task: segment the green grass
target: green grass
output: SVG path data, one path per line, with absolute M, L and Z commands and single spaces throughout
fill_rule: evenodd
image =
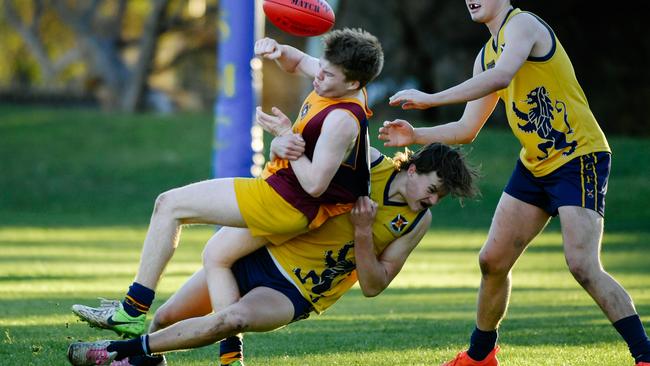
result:
M 73 303 L 92 303 L 97 296 L 120 298 L 134 275 L 153 200 L 164 189 L 209 177 L 211 116 L 199 115 L 176 117 L 110 115 L 88 111 L 0 107 L 0 290 L 0 365 L 65 365 L 65 349 L 72 340 L 110 338 L 113 333 L 91 329 L 76 320 L 68 310 Z M 480 278 L 475 256 L 486 235 L 494 206 L 515 162 L 517 143 L 508 131 L 485 130 L 471 148 L 471 159 L 482 164 L 484 177 L 481 183 L 483 198 L 462 208 L 450 200 L 435 208 L 432 229 L 388 290 L 377 298 L 365 299 L 356 287 L 328 312 L 271 333 L 249 334 L 245 340 L 248 365 L 436 365 L 466 347 L 475 314 L 476 289 Z M 565 267 L 557 224 L 552 224 L 531 246 L 515 268 L 512 303 L 500 337 L 503 365 L 632 365 L 627 350 L 596 305 L 575 282 Z M 650 214 L 650 173 L 638 163 L 650 160 L 648 139 L 610 138 L 615 154 L 609 188 L 603 258 L 605 266 L 630 292 L 644 321 L 650 316 L 650 268 L 647 264 Z M 200 264 L 201 248 L 213 230 L 208 227 L 185 228 L 180 246 L 160 286 L 154 308 L 160 305 Z M 216 365 L 216 346 L 170 355 L 171 365 Z
M 271 333 L 251 334 L 246 338 L 246 351 L 249 365 L 434 365 L 465 347 L 474 316 L 476 287 L 479 276 L 475 255 L 484 237 L 484 232 L 435 230 L 429 233 L 390 288 L 378 298 L 365 299 L 356 287 L 328 312 Z M 112 337 L 112 332 L 91 329 L 76 320 L 68 310 L 73 303 L 92 303 L 97 295 L 119 298 L 132 279 L 145 229 L 136 227 L 34 228 L 0 228 L 0 242 L 3 248 L 0 268 L 0 365 L 64 365 L 65 347 L 73 340 Z M 502 358 L 505 365 L 582 365 L 586 359 L 599 359 L 598 365 L 629 365 L 626 349 L 597 307 L 573 280 L 564 265 L 559 234 L 549 233 L 539 237 L 518 265 L 514 278 L 515 287 L 508 319 L 502 327 L 501 345 L 504 349 Z M 637 234 L 616 234 L 606 237 L 608 244 L 604 253 L 605 264 L 633 295 L 642 314 L 650 313 L 650 272 L 647 265 L 647 244 L 650 233 Z M 166 298 L 199 266 L 202 245 L 213 232 L 209 228 L 193 227 L 184 231 L 181 244 L 159 288 L 157 306 Z M 207 365 L 215 362 L 216 346 L 169 355 L 173 365 Z

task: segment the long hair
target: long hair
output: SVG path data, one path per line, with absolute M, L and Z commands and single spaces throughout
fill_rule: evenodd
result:
M 480 196 L 480 192 L 476 184 L 476 180 L 480 177 L 479 168 L 471 165 L 467 162 L 466 157 L 459 148 L 455 148 L 442 143 L 433 143 L 423 147 L 414 153 L 406 148 L 404 152 L 399 152 L 395 155 L 394 162 L 398 170 L 406 169 L 414 163 L 417 173 L 424 174 L 435 171 L 442 181 L 443 187 L 453 197 L 458 198 L 462 204 L 462 199 L 470 199 Z

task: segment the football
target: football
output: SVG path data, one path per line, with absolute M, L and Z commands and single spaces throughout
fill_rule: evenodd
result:
M 335 20 L 335 16 L 333 10 L 327 2 L 323 0 L 264 0 L 263 5 L 264 12 L 268 19 L 278 28 L 287 33 L 298 36 L 318 36 L 328 31 L 333 27 Z

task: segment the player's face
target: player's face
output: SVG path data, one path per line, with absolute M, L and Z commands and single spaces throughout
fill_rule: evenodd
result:
M 423 174 L 417 173 L 414 165 L 411 165 L 408 170 L 408 179 L 406 188 L 405 199 L 409 207 L 413 211 L 418 211 L 429 208 L 437 204 L 447 193 L 443 186 L 443 182 L 435 171 Z
M 313 82 L 313 87 L 317 94 L 322 97 L 333 98 L 343 97 L 351 92 L 351 83 L 347 81 L 342 69 L 323 58 L 319 59 L 319 70 Z
M 487 23 L 498 15 L 501 9 L 505 6 L 510 6 L 510 0 L 465 0 L 468 9 L 471 17 L 474 22 L 481 23 Z

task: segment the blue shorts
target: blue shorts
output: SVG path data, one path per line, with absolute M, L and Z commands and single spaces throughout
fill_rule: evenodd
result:
M 280 271 L 270 255 L 267 249 L 264 247 L 240 259 L 233 265 L 232 270 L 242 296 L 249 292 L 253 289 L 259 287 L 267 287 L 278 291 L 287 296 L 294 306 L 294 314 L 293 321 L 307 318 L 313 309 L 312 304 L 304 298 L 300 292 Z
M 596 152 L 577 157 L 562 166 L 551 173 L 541 177 L 536 177 L 518 160 L 516 166 L 504 191 L 515 198 L 538 207 L 546 211 L 550 215 L 555 217 L 558 213 L 558 208 L 564 206 L 578 206 L 594 210 L 604 217 L 605 209 L 605 198 L 611 163 L 611 154 L 607 152 Z

